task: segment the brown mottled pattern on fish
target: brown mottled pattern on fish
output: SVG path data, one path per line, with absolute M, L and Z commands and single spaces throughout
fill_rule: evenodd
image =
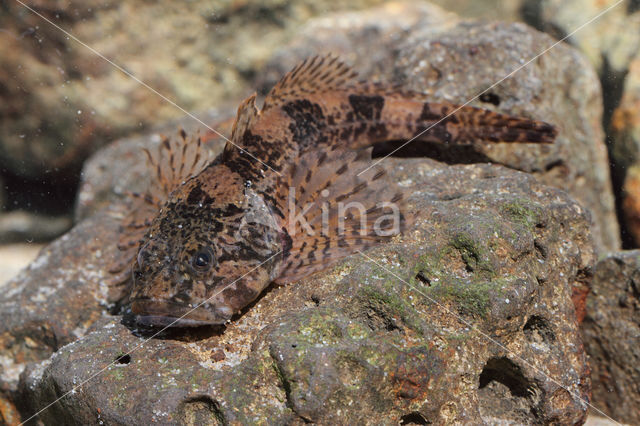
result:
M 146 153 L 157 177 L 148 194 L 136 195 L 136 211 L 124 226 L 120 244 L 122 256 L 112 270 L 121 281 L 133 271 L 132 310 L 143 324 L 185 326 L 223 323 L 256 299 L 271 282 L 290 283 L 327 267 L 346 256 L 388 239 L 394 234 L 374 232 L 374 225 L 390 213 L 386 201 L 402 207 L 404 191 L 388 179 L 382 167 L 370 167 L 372 147 L 379 142 L 410 139 L 420 134 L 416 140 L 458 145 L 495 142 L 552 143 L 557 133 L 553 126 L 543 122 L 512 117 L 474 107 L 428 102 L 423 94 L 404 91 L 379 83 L 356 82 L 356 73 L 333 56 L 320 56 L 304 61 L 290 72 L 268 93 L 262 110 L 257 109 L 254 94 L 240 105 L 229 144 L 217 160 L 206 155 L 199 139 L 189 139 L 183 132 L 177 141 L 164 140 L 158 153 Z M 342 205 L 355 202 L 362 206 L 365 216 L 339 210 Z M 301 211 L 308 225 L 292 219 Z M 400 211 L 400 229 L 409 219 Z

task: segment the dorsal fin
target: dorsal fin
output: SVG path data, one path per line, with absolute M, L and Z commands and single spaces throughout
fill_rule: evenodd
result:
M 234 123 L 232 129 L 231 142 L 227 142 L 224 149 L 224 155 L 227 155 L 239 146 L 241 146 L 241 138 L 249 128 L 250 129 L 259 117 L 260 113 L 256 105 L 256 93 L 254 93 L 247 98 L 239 105 Z
M 265 99 L 263 110 L 279 105 L 288 100 L 301 98 L 321 90 L 326 91 L 358 86 L 357 72 L 344 63 L 340 61 L 338 57 L 331 54 L 315 56 L 304 60 L 289 72 L 274 86 Z

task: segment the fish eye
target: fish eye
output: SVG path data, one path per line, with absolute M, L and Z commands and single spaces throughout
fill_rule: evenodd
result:
M 214 257 L 213 252 L 208 246 L 197 251 L 193 256 L 192 261 L 192 265 L 195 270 L 199 272 L 205 272 L 209 270 L 213 266 L 214 262 Z

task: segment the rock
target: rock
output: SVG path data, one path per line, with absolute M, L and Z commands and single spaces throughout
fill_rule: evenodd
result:
M 43 244 L 29 243 L 28 244 L 21 243 L 15 244 L 0 245 L 0 270 L 2 271 L 2 275 L 0 275 L 0 288 L 34 260 L 43 247 Z
M 632 62 L 625 80 L 623 94 L 619 105 L 614 112 L 612 116 L 611 126 L 612 146 L 612 158 L 615 162 L 618 169 L 625 170 L 640 159 L 640 56 Z
M 524 11 L 523 16 L 533 25 L 540 29 L 553 35 L 559 39 L 573 32 L 581 26 L 584 26 L 567 40 L 581 50 L 600 73 L 625 73 L 629 63 L 640 48 L 640 13 L 636 12 L 637 8 L 634 4 L 634 0 L 628 0 L 618 4 L 618 0 L 525 0 L 523 5 Z M 610 9 L 598 18 L 593 20 L 599 13 Z
M 298 33 L 289 44 L 278 48 L 268 62 L 264 70 L 256 76 L 255 86 L 265 95 L 277 82 L 281 77 L 303 59 L 321 53 L 332 53 L 355 65 L 361 76 L 380 79 L 387 77 L 395 59 L 394 50 L 399 42 L 417 25 L 439 28 L 452 26 L 459 19 L 456 15 L 430 3 L 424 2 L 392 2 L 379 7 L 360 12 L 330 14 L 322 17 L 310 20 Z
M 614 253 L 599 261 L 595 269 L 592 292 L 587 299 L 587 315 L 583 324 L 583 337 L 592 368 L 593 400 L 594 405 L 618 421 L 637 425 L 640 421 L 640 391 L 638 387 L 640 380 L 640 347 L 637 340 L 640 335 L 640 251 L 634 250 Z
M 345 18 L 334 16 L 313 21 L 300 34 L 290 46 L 280 49 L 266 67 L 266 76 L 282 75 L 283 69 L 303 57 L 322 52 L 352 52 L 348 56 L 356 70 L 362 71 L 362 77 L 396 82 L 407 88 L 427 93 L 434 99 L 465 103 L 519 67 L 554 43 L 553 39 L 522 24 L 461 22 L 454 16 L 431 6 L 407 6 L 391 17 L 388 28 L 380 24 L 389 13 L 385 7 L 362 14 L 349 15 Z M 612 250 L 620 247 L 619 229 L 615 212 L 607 155 L 602 127 L 602 97 L 597 76 L 587 62 L 576 50 L 564 45 L 559 45 L 493 88 L 470 104 L 517 115 L 532 117 L 554 123 L 560 127 L 560 134 L 554 146 L 487 146 L 478 150 L 476 161 L 490 161 L 532 173 L 547 184 L 566 190 L 592 212 L 594 224 L 593 237 L 599 250 Z M 265 89 L 274 82 L 274 77 L 256 83 Z M 404 25 L 403 16 L 411 17 Z M 447 161 L 459 162 L 455 157 Z
M 623 210 L 626 228 L 631 236 L 633 244 L 637 246 L 640 245 L 640 166 L 634 165 L 627 170 L 623 191 L 622 209 Z
M 109 289 L 101 282 L 110 275 L 106 271 L 107 265 L 117 247 L 112 243 L 107 243 L 117 231 L 119 222 L 109 214 L 103 212 L 93 216 L 42 250 L 34 262 L 2 287 L 0 298 L 0 410 L 5 420 L 16 417 L 13 400 L 20 374 L 26 364 L 46 360 L 59 348 L 85 334 L 87 328 L 100 317 L 107 314 L 107 309 L 122 296 L 117 288 Z
M 165 332 L 161 337 L 145 341 L 153 335 L 107 313 L 103 269 L 112 252 L 116 231 L 111 216 L 104 212 L 91 216 L 47 250 L 31 269 L 13 281 L 5 295 L 2 309 L 4 336 L 13 336 L 7 350 L 19 353 L 20 383 L 4 394 L 9 401 L 16 401 L 24 419 L 105 367 L 101 374 L 40 415 L 40 421 L 78 424 L 102 421 L 106 423 L 301 422 L 334 423 L 369 418 L 385 424 L 411 421 L 489 423 L 498 421 L 577 423 L 585 417 L 590 382 L 571 297 L 572 289 L 586 286 L 594 258 L 587 212 L 560 190 L 549 188 L 525 174 L 490 165 L 448 165 L 425 159 L 385 159 L 396 180 L 416 189 L 409 205 L 422 213 L 414 232 L 366 253 L 376 264 L 356 254 L 328 271 L 289 286 L 272 289 L 225 328 Z M 25 323 L 41 327 L 24 333 Z M 45 298 L 36 296 L 46 288 L 52 288 Z M 29 348 L 25 335 L 36 341 Z M 26 314 L 16 310 L 27 305 Z
M 21 192 L 24 179 L 35 185 L 46 180 L 59 187 L 76 187 L 83 162 L 94 152 L 108 142 L 184 115 L 184 111 L 204 111 L 228 99 L 238 100 L 247 95 L 245 82 L 259 71 L 275 46 L 283 44 L 291 32 L 309 18 L 327 11 L 360 8 L 381 3 L 381 0 L 362 0 L 346 3 L 338 0 L 284 2 L 277 0 L 263 2 L 195 0 L 185 8 L 167 0 L 152 2 L 56 1 L 47 3 L 24 0 L 26 4 L 177 104 L 180 109 L 131 78 L 17 2 L 4 3 L 0 20 L 0 168 L 2 175 L 11 176 L 12 192 Z M 55 192 L 47 197 L 46 205 L 71 209 L 70 204 L 56 196 Z
M 246 77 L 256 73 L 273 48 L 286 39 L 290 30 L 310 17 L 333 10 L 356 9 L 378 4 L 380 0 L 363 0 L 346 4 L 335 0 L 283 2 L 277 0 L 259 3 L 192 1 L 186 9 L 166 0 L 152 3 L 129 1 L 115 3 L 91 2 L 57 2 L 44 8 L 35 1 L 27 2 L 39 12 L 188 111 L 206 110 L 219 101 L 244 95 Z M 4 82 L 0 100 L 0 164 L 19 176 L 39 177 L 52 169 L 78 168 L 87 156 L 108 141 L 125 134 L 182 116 L 184 112 L 141 85 L 16 2 L 8 3 L 0 21 L 3 29 L 0 33 L 0 81 Z
M 521 9 L 525 0 L 432 0 L 431 3 L 435 4 L 459 15 L 462 17 L 467 18 L 496 21 L 521 21 Z
M 636 247 L 640 246 L 640 186 L 639 176 L 640 168 L 638 164 L 640 160 L 640 57 L 632 62 L 625 83 L 621 102 L 613 114 L 610 129 L 612 145 L 611 150 L 619 181 L 624 181 L 622 208 L 626 222 L 627 228 L 633 239 L 631 245 Z
M 23 211 L 13 211 L 5 213 L 0 213 L 0 244 L 14 243 L 19 242 L 39 242 L 48 241 L 62 234 L 71 228 L 72 222 L 71 218 L 67 216 L 52 217 Z

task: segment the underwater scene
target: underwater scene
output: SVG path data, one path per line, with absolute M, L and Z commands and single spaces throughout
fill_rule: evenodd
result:
M 223 0 L 157 1 L 0 0 L 0 424 L 13 425 L 251 425 L 255 424 L 386 425 L 640 425 L 640 3 L 636 0 L 469 0 L 395 1 Z

